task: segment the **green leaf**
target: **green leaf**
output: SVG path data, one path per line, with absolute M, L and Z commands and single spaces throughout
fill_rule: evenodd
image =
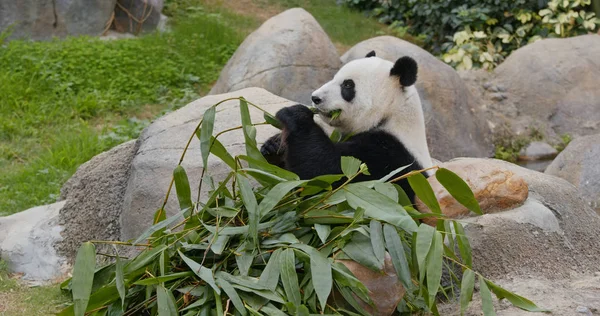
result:
M 496 295 L 499 300 L 505 298 L 515 306 L 524 310 L 532 312 L 548 312 L 548 310 L 540 308 L 533 302 L 523 297 L 509 291 L 497 285 L 489 280 L 485 279 L 485 282 L 492 292 Z M 480 276 L 480 281 L 482 279 Z
M 77 253 L 74 266 L 72 281 L 72 293 L 74 305 L 74 316 L 83 316 L 88 306 L 92 289 L 96 259 L 95 246 L 90 242 L 85 242 L 80 247 Z
M 227 295 L 233 304 L 237 311 L 238 312 L 242 315 L 247 315 L 247 311 L 242 301 L 237 293 L 231 284 L 224 279 L 220 278 L 217 278 L 216 281 L 217 283 L 223 290 Z
M 178 250 L 179 255 L 188 266 L 197 276 L 208 284 L 213 288 L 216 293 L 220 295 L 220 288 L 216 285 L 212 271 L 184 255 L 181 251 Z
M 119 295 L 121 299 L 121 305 L 124 309 L 125 302 L 125 298 L 127 294 L 126 288 L 125 288 L 123 263 L 118 254 L 117 253 L 116 262 L 116 268 L 115 273 L 116 271 L 115 279 L 116 285 Z
M 256 244 L 258 241 L 258 227 L 259 219 L 258 206 L 255 195 L 249 182 L 247 178 L 236 172 L 236 181 L 240 190 L 243 202 L 246 209 L 248 213 L 248 224 L 249 228 L 248 235 L 251 240 Z
M 335 143 L 337 143 L 341 141 L 343 136 L 338 129 L 334 129 L 331 134 L 330 136 L 330 140 Z
M 441 209 L 431 186 L 423 174 L 419 173 L 412 176 L 408 178 L 408 182 L 415 193 L 421 200 L 433 213 L 440 214 L 442 213 Z
M 398 192 L 392 183 L 385 183 L 375 182 L 373 188 L 378 192 L 386 196 L 392 200 L 396 202 L 398 202 Z
M 310 316 L 310 315 L 309 311 L 307 307 L 303 305 L 302 305 L 297 308 L 296 316 Z
M 473 193 L 469 186 L 457 175 L 451 171 L 445 168 L 441 168 L 435 173 L 436 178 L 456 200 L 468 209 L 479 215 L 483 215 L 480 206 Z
M 156 232 L 163 229 L 179 220 L 180 220 L 184 219 L 182 217 L 185 213 L 190 211 L 190 208 L 185 208 L 187 209 L 183 209 L 175 215 L 168 218 L 168 219 L 161 221 L 154 225 L 149 228 L 140 235 L 134 242 L 134 244 L 138 244 L 146 239 Z
M 258 207 L 259 211 L 259 218 L 261 218 L 268 214 L 281 200 L 291 190 L 307 182 L 308 181 L 288 181 L 279 183 L 273 187 L 263 199 Z
M 418 228 L 416 238 L 416 247 L 415 245 L 416 256 L 420 274 L 420 279 L 422 280 L 425 274 L 425 260 L 429 252 L 434 236 L 435 229 L 430 226 L 426 224 L 421 224 Z
M 406 193 L 402 188 L 402 187 L 396 184 L 393 184 L 395 189 L 396 189 L 398 196 L 398 201 L 401 205 L 405 207 L 412 206 L 413 204 Z
M 193 206 L 191 198 L 191 193 L 189 181 L 186 173 L 184 169 L 180 164 L 174 169 L 173 174 L 177 195 L 180 207 L 181 210 L 186 209 L 190 210 Z
M 310 267 L 313 286 L 322 308 L 324 310 L 333 285 L 332 268 L 329 259 L 322 254 L 317 249 L 307 246 L 304 248 L 311 248 L 311 251 L 307 252 L 310 257 Z
M 385 244 L 383 235 L 382 224 L 375 220 L 371 220 L 370 225 L 370 235 L 371 243 L 375 257 L 383 267 L 385 260 Z
M 145 286 L 150 285 L 154 285 L 167 282 L 174 280 L 181 279 L 183 279 L 190 276 L 193 276 L 195 273 L 191 271 L 186 271 L 184 272 L 180 272 L 152 278 L 149 278 L 141 280 L 134 282 L 135 285 L 141 285 Z
M 340 286 L 352 288 L 354 293 L 366 302 L 370 302 L 369 291 L 360 280 L 359 280 L 350 272 L 346 266 L 339 262 L 334 262 L 332 265 L 333 272 L 333 276 L 336 283 Z
M 427 257 L 427 288 L 429 295 L 430 308 L 435 301 L 435 297 L 437 293 L 440 286 L 442 273 L 443 245 L 443 238 L 440 232 L 436 231 L 434 235 L 429 253 Z
M 267 163 L 265 159 L 260 152 L 257 146 L 256 138 L 256 128 L 252 124 L 247 102 L 244 98 L 240 98 L 240 111 L 244 137 L 247 156 L 259 161 Z M 250 162 L 251 169 L 256 167 Z
M 274 165 L 272 165 L 265 161 L 255 159 L 251 157 L 243 155 L 239 155 L 238 158 L 242 160 L 247 161 L 252 167 L 280 178 L 290 181 L 299 180 L 299 177 L 294 173 Z
M 466 266 L 471 267 L 472 265 L 472 257 L 470 244 L 465 232 L 461 223 L 453 221 L 454 230 L 456 235 L 456 239 L 461 257 L 462 260 Z
M 363 235 L 359 233 L 354 233 L 352 238 L 350 242 L 346 243 L 342 249 L 343 252 L 354 261 L 374 271 L 380 272 L 383 268 L 383 264 L 375 256 L 371 243 L 370 239 Z
M 413 219 L 407 214 L 403 207 L 386 196 L 360 184 L 360 182 L 343 187 L 348 202 L 352 208 L 357 209 L 361 206 L 365 211 L 365 215 L 371 218 L 387 222 L 403 229 L 410 233 L 416 231 L 417 226 Z
M 280 122 L 274 116 L 267 112 L 263 112 L 263 116 L 266 122 L 273 126 L 274 127 L 281 130 L 283 128 Z
M 210 149 L 210 152 L 219 158 L 225 163 L 233 170 L 237 169 L 236 168 L 236 162 L 235 160 L 229 153 L 223 145 L 219 140 L 212 136 L 211 137 L 211 141 L 212 145 Z
M 482 301 L 482 305 L 483 315 L 486 316 L 495 316 L 496 314 L 494 310 L 494 308 L 491 294 L 489 289 L 486 284 L 486 282 L 484 278 L 480 276 L 479 278 L 480 290 L 480 294 Z
M 286 295 L 287 301 L 292 303 L 296 306 L 300 306 L 301 304 L 300 290 L 298 282 L 298 278 L 297 273 L 295 267 L 295 260 L 294 251 L 291 249 L 286 249 L 281 253 L 280 258 L 281 279 L 283 284 L 284 290 Z
M 178 311 L 177 306 L 174 298 L 172 292 L 168 290 L 160 284 L 157 288 L 157 293 L 158 315 L 161 316 L 178 316 Z
M 346 177 L 350 178 L 355 175 L 358 171 L 362 162 L 358 159 L 357 158 L 344 156 L 345 157 L 341 157 L 341 168 L 343 173 Z
M 460 300 L 461 312 L 461 316 L 464 315 L 469 303 L 472 299 L 473 292 L 474 288 L 474 283 L 475 275 L 472 270 L 466 269 L 463 273 L 461 285 Z
M 202 120 L 202 125 L 200 131 L 200 145 L 203 164 L 203 168 L 207 169 L 208 163 L 208 158 L 210 151 L 211 142 L 211 138 L 213 133 L 216 107 L 212 106 L 204 112 Z
M 411 276 L 408 263 L 400 237 L 395 227 L 389 224 L 384 224 L 383 228 L 385 239 L 386 245 L 392 259 L 392 262 L 394 266 L 399 279 L 402 283 L 404 287 L 407 291 L 413 287 L 411 280 Z
M 331 227 L 330 225 L 320 224 L 316 223 L 315 225 L 314 223 L 314 227 L 320 240 L 321 240 L 323 244 L 326 243 L 328 237 L 331 231 Z
M 266 287 L 274 292 L 277 287 L 278 282 L 280 274 L 280 261 L 279 257 L 282 251 L 281 247 L 272 253 L 266 266 L 260 276 L 259 283 L 260 284 Z

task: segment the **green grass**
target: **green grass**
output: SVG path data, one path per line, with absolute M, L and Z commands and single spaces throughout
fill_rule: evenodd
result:
M 58 196 L 60 188 L 79 166 L 99 153 L 136 136 L 155 117 L 185 104 L 203 95 L 217 78 L 222 68 L 246 35 L 258 27 L 268 16 L 255 16 L 252 11 L 233 3 L 215 0 L 167 0 L 164 11 L 171 18 L 172 32 L 160 34 L 150 34 L 133 39 L 114 41 L 104 41 L 88 37 L 77 37 L 45 42 L 13 41 L 4 44 L 0 34 L 0 216 L 15 213 L 37 205 L 54 202 Z M 367 38 L 392 32 L 385 26 L 345 7 L 337 6 L 334 0 L 253 0 L 251 4 L 255 10 L 263 9 L 274 15 L 288 8 L 299 6 L 312 13 L 341 50 Z
M 6 316 L 39 315 L 50 315 L 59 311 L 62 304 L 67 302 L 69 298 L 60 291 L 59 285 L 28 287 L 22 284 L 17 280 L 10 277 L 7 271 L 7 266 L 4 261 L 0 261 L 0 315 Z

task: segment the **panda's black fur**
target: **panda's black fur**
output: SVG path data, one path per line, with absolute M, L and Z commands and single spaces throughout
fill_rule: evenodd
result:
M 414 170 L 420 170 L 424 168 L 395 136 L 377 127 L 384 125 L 385 121 L 380 122 L 378 126 L 370 130 L 353 135 L 346 141 L 335 143 L 331 140 L 321 127 L 314 122 L 314 114 L 308 107 L 299 104 L 278 110 L 276 117 L 282 124 L 282 133 L 274 136 L 267 140 L 261 149 L 261 153 L 266 157 L 268 161 L 295 173 L 302 179 L 310 179 L 320 175 L 331 174 L 341 174 L 341 156 L 352 156 L 367 164 L 370 175 L 360 175 L 352 181 L 363 181 L 380 179 L 397 169 L 404 166 L 409 166 L 393 177 L 402 175 Z M 403 57 L 397 61 L 391 71 L 390 75 L 399 77 L 403 86 L 410 86 L 416 81 L 417 65 L 415 61 L 408 57 Z M 348 98 L 354 98 L 354 83 L 347 85 L 345 80 L 341 88 L 342 97 L 349 102 Z M 414 201 L 414 193 L 406 179 L 397 182 L 404 190 L 410 199 Z M 375 56 L 374 52 L 370 52 L 367 57 Z

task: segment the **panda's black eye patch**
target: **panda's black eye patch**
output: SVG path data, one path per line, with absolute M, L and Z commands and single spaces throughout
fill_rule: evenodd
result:
M 356 93 L 355 90 L 355 85 L 354 81 L 350 79 L 345 79 L 347 80 L 344 80 L 341 86 L 341 92 L 342 98 L 348 102 L 351 102 L 354 98 Z

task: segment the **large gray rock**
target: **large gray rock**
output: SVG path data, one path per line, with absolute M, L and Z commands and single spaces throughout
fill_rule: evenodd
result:
M 101 35 L 107 26 L 115 7 L 116 0 L 32 0 L 6 1 L 2 0 L 0 4 L 0 32 L 12 26 L 12 35 L 8 38 L 30 38 L 36 40 L 48 39 L 55 36 L 62 37 L 69 35 Z
M 120 32 L 126 32 L 134 34 L 155 30 L 161 21 L 161 12 L 164 6 L 164 0 L 118 0 L 115 10 L 114 28 Z
M 600 132 L 600 89 L 598 89 L 598 79 L 600 75 L 600 35 L 595 34 L 561 39 L 545 39 L 523 47 L 513 52 L 494 72 L 491 86 L 505 90 L 506 99 L 490 103 L 491 109 L 509 118 L 511 127 L 518 133 L 532 126 L 542 131 L 547 137 L 554 138 L 563 134 L 580 135 L 596 134 Z
M 91 240 L 119 240 L 121 231 L 119 220 L 123 207 L 124 196 L 131 163 L 137 148 L 136 141 L 130 141 L 98 155 L 79 167 L 75 175 L 68 180 L 61 190 L 61 199 L 68 199 L 60 212 L 60 224 L 64 227 L 62 232 L 63 240 L 57 243 L 56 247 L 60 254 L 73 259 L 81 243 Z M 112 248 L 107 245 L 97 245 L 98 249 L 104 252 L 112 253 Z
M 520 177 L 527 182 L 529 190 L 528 198 L 523 205 L 512 210 L 461 219 L 466 223 L 465 230 L 472 247 L 474 268 L 485 276 L 502 278 L 509 275 L 522 277 L 534 276 L 544 278 L 567 278 L 574 273 L 596 273 L 600 264 L 600 217 L 584 202 L 576 188 L 565 180 L 539 172 L 529 170 L 507 162 L 493 159 L 484 159 L 467 158 L 453 160 L 440 166 L 451 170 L 475 166 L 500 172 L 509 171 Z
M 205 110 L 218 102 L 228 98 L 242 96 L 272 114 L 281 108 L 295 103 L 276 96 L 262 89 L 256 88 L 249 88 L 227 94 L 207 96 L 191 103 L 186 106 L 159 119 L 146 128 L 138 140 L 139 148 L 132 162 L 121 217 L 121 236 L 123 240 L 136 238 L 151 225 L 154 213 L 161 207 L 171 180 L 173 170 L 176 166 L 190 137 L 193 133 Z M 218 107 L 213 134 L 241 125 L 238 100 L 223 103 Z M 182 164 L 186 171 L 192 188 L 197 187 L 202 169 L 199 140 L 194 136 Z M 219 135 L 219 139 L 232 155 L 238 155 L 245 152 L 244 138 L 240 130 Z M 222 180 L 230 169 L 217 158 L 211 155 L 208 162 L 207 173 L 214 177 L 215 181 Z M 268 138 L 276 133 L 277 129 L 266 125 L 256 126 L 259 146 Z M 173 191 L 166 206 L 168 215 L 174 215 L 179 209 L 176 195 Z M 253 122 L 264 122 L 263 113 L 251 106 L 250 111 Z M 206 196 L 209 186 L 206 182 L 201 191 L 202 196 Z M 197 189 L 192 189 L 193 200 L 197 195 Z
M 65 203 L 64 201 L 48 205 L 40 206 L 6 217 L 0 217 L 0 255 L 2 259 L 8 262 L 10 271 L 23 274 L 23 279 L 37 283 L 55 280 L 65 275 L 68 270 L 67 259 L 56 252 L 54 245 L 61 240 L 61 228 L 59 224 L 59 211 Z
M 365 57 L 368 52 L 374 50 L 378 56 L 393 62 L 405 55 L 413 57 L 418 63 L 419 69 L 416 86 L 420 96 L 425 116 L 428 143 L 432 156 L 444 161 L 457 157 L 490 157 L 492 153 L 492 146 L 489 134 L 489 130 L 479 111 L 479 103 L 473 97 L 455 70 L 448 66 L 426 51 L 415 45 L 395 37 L 389 36 L 381 36 L 361 42 L 353 47 L 341 57 L 342 62 L 346 63 L 352 60 Z
M 215 94 L 224 93 L 248 87 L 261 87 L 279 96 L 309 105 L 312 92 L 331 79 L 340 67 L 340 63 L 336 49 L 317 21 L 305 10 L 295 7 L 267 20 L 262 26 L 247 37 L 228 62 L 210 93 Z
M 600 134 L 576 138 L 558 155 L 546 170 L 545 173 L 559 177 L 564 179 L 576 186 L 585 200 L 589 202 L 592 207 L 600 211 Z

